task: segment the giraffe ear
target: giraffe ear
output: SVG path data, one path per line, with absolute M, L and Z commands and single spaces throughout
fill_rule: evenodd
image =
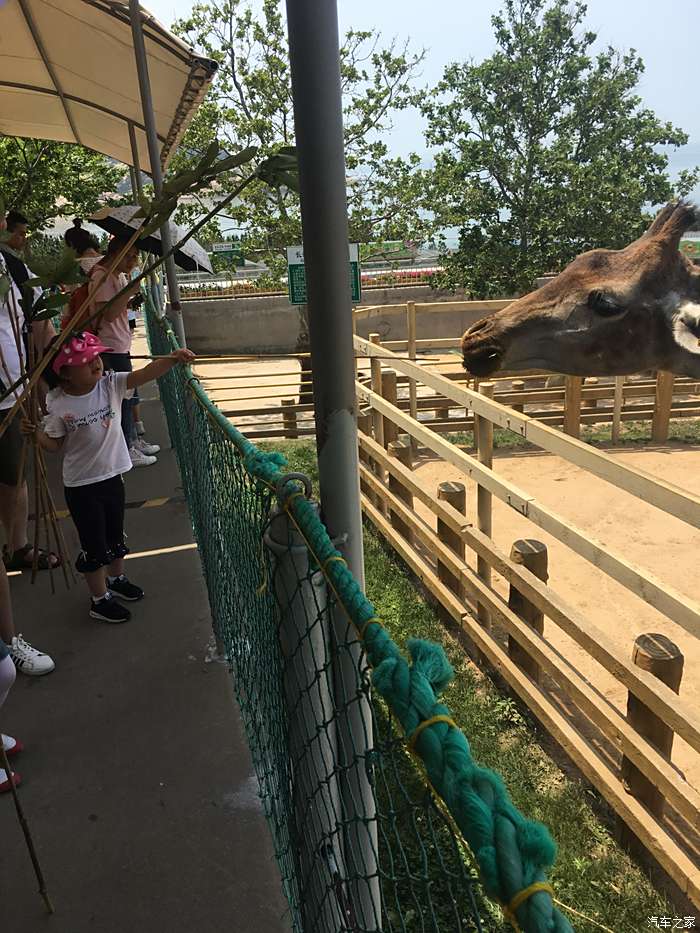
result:
M 660 231 L 676 209 L 678 202 L 673 201 L 667 203 L 657 214 L 649 227 L 645 232 L 644 236 L 653 236 Z

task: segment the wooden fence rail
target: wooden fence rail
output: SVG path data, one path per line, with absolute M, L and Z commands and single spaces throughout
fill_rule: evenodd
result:
M 510 557 L 499 550 L 490 537 L 490 497 L 495 496 L 694 635 L 700 637 L 700 605 L 634 564 L 496 473 L 490 457 L 490 435 L 495 425 L 509 430 L 695 528 L 700 527 L 700 497 L 635 468 L 492 399 L 490 387 L 481 384 L 479 393 L 388 351 L 386 346 L 356 338 L 356 349 L 379 367 L 398 373 L 397 383 L 435 390 L 436 400 L 384 398 L 380 379 L 357 383 L 358 399 L 375 413 L 375 424 L 390 425 L 477 483 L 477 528 L 437 490 L 427 490 L 414 473 L 409 444 L 402 462 L 368 431 L 370 420 L 365 415 L 359 437 L 364 512 L 439 604 L 442 616 L 460 626 L 474 647 L 477 658 L 487 660 L 534 713 L 633 833 L 694 903 L 700 906 L 700 873 L 691 844 L 687 849 L 664 821 L 664 808 L 688 826 L 688 838 L 700 833 L 700 794 L 670 762 L 670 745 L 675 734 L 700 754 L 700 715 L 676 692 L 678 684 L 659 680 L 652 671 L 639 666 L 599 628 L 547 585 L 541 547 L 528 545 L 536 564 L 523 557 L 524 542 L 517 542 Z M 436 408 L 459 407 L 475 426 L 477 457 L 457 447 L 417 418 L 433 401 Z M 556 628 L 588 654 L 598 672 L 584 675 L 556 648 Z M 609 702 L 596 684 L 605 671 L 629 691 L 629 714 Z M 578 416 L 583 420 L 600 397 L 601 386 L 572 383 L 568 391 L 579 399 Z M 511 587 L 507 599 L 493 587 L 490 576 L 495 573 Z M 652 788 L 656 806 L 648 808 Z

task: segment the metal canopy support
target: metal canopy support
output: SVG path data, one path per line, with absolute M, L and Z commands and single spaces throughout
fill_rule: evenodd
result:
M 156 195 L 161 195 L 163 185 L 158 138 L 156 130 L 147 60 L 142 26 L 141 9 L 138 0 L 129 0 L 129 7 L 135 56 L 151 169 L 151 174 Z M 177 338 L 182 347 L 186 345 L 179 290 L 173 256 L 165 261 L 165 267 L 171 316 Z M 168 252 L 172 246 L 169 227 L 166 223 L 161 229 L 161 240 L 164 253 Z M 130 123 L 130 133 L 133 132 Z
M 61 102 L 67 120 L 77 143 L 82 144 L 80 136 L 78 132 L 61 85 L 52 64 L 48 56 L 35 22 L 28 7 L 26 0 L 19 0 L 19 5 L 27 25 L 43 63 L 47 71 Z
M 301 194 L 301 207 L 309 316 L 309 327 L 322 517 L 333 540 L 346 540 L 339 546 L 355 578 L 364 586 L 364 574 L 356 418 L 355 375 L 349 271 L 348 232 L 337 9 L 335 0 L 287 0 L 288 33 Z M 338 644 L 334 667 L 334 684 L 338 734 L 341 792 L 345 830 L 344 864 L 356 929 L 375 930 L 382 928 L 378 876 L 376 807 L 369 777 L 373 741 L 371 709 L 367 695 L 359 689 L 358 674 L 368 667 L 345 614 L 339 607 L 333 612 L 333 631 Z

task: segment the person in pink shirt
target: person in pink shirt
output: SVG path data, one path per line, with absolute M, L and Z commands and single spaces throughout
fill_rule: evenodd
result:
M 116 372 L 132 372 L 132 364 L 130 354 L 132 339 L 132 331 L 129 325 L 128 312 L 130 305 L 140 293 L 140 283 L 129 283 L 130 272 L 138 265 L 139 253 L 137 245 L 131 246 L 112 272 L 108 271 L 117 256 L 123 251 L 129 240 L 115 236 L 109 243 L 104 258 L 97 263 L 90 272 L 91 281 L 94 285 L 92 296 L 96 316 L 93 329 L 102 343 L 110 348 L 110 352 L 103 354 L 104 368 Z M 133 409 L 139 401 L 137 397 L 123 400 L 121 424 L 133 466 L 147 466 L 156 462 L 154 454 L 158 452 L 160 446 L 150 444 L 138 436 Z M 102 313 L 101 308 L 128 284 L 130 288 Z

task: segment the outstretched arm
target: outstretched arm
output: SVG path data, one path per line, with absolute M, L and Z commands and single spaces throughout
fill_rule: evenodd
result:
M 195 359 L 194 353 L 187 349 L 178 349 L 165 358 L 156 360 L 139 370 L 130 373 L 127 379 L 127 388 L 132 389 L 143 385 L 159 378 L 164 375 L 174 366 L 179 363 L 184 364 L 191 364 Z

